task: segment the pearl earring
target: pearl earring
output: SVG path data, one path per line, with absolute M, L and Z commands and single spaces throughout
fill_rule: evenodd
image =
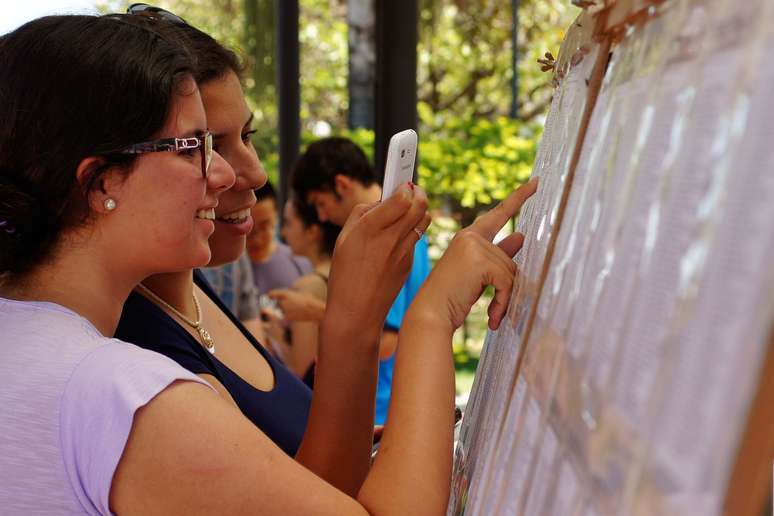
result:
M 104 202 L 104 206 L 107 211 L 111 211 L 115 209 L 116 207 L 116 202 L 115 200 L 111 198 L 107 198 Z

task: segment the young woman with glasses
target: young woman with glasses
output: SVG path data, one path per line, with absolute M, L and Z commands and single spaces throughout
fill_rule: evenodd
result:
M 207 123 L 187 51 L 158 33 L 120 17 L 63 16 L 35 20 L 0 39 L 0 236 L 0 328 L 1 342 L 0 425 L 0 497 L 7 512 L 167 513 L 358 514 L 443 513 L 450 485 L 454 382 L 450 337 L 487 283 L 496 287 L 489 323 L 496 327 L 504 314 L 514 275 L 512 256 L 522 244 L 518 234 L 493 247 L 490 240 L 535 188 L 524 188 L 457 236 L 416 299 L 401 330 L 390 416 L 376 461 L 355 495 L 341 491 L 282 451 L 219 391 L 166 357 L 110 338 L 128 294 L 135 285 L 153 274 L 199 266 L 210 260 L 209 239 L 220 200 L 234 180 L 234 172 L 218 154 L 207 151 Z M 377 341 L 379 327 L 409 268 L 416 231 L 427 224 L 425 195 L 420 189 L 406 186 L 383 204 L 359 207 L 341 232 L 328 288 L 341 302 L 329 307 L 321 331 L 343 340 Z M 197 312 L 196 335 L 204 348 L 212 340 L 219 354 L 218 332 L 206 327 Z M 356 318 L 367 335 L 351 335 L 337 323 Z M 376 370 L 375 344 L 360 351 Z M 319 377 L 332 356 L 321 353 Z M 189 315 L 205 308 L 192 297 Z M 313 405 L 310 423 L 327 408 Z M 344 393 L 355 403 L 361 403 L 362 394 Z

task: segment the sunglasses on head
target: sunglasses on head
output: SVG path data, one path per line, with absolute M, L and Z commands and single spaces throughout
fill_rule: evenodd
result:
M 201 153 L 202 173 L 203 177 L 207 178 L 209 174 L 209 169 L 212 159 L 213 146 L 211 133 L 207 132 L 200 136 L 184 138 L 169 138 L 144 142 L 128 146 L 115 152 L 117 154 L 139 154 L 155 152 L 174 152 L 199 148 Z M 188 25 L 184 19 L 162 8 L 142 3 L 133 3 L 127 9 L 128 14 L 140 16 L 153 20 L 163 20 L 178 25 Z
M 164 9 L 143 3 L 135 3 L 130 5 L 127 9 L 128 14 L 144 16 L 150 19 L 159 19 L 180 25 L 188 25 L 188 23 L 182 18 Z

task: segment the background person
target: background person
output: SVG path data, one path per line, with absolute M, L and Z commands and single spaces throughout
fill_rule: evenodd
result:
M 340 229 L 331 223 L 321 223 L 317 217 L 315 208 L 293 197 L 285 204 L 283 222 L 281 233 L 294 255 L 307 257 L 314 268 L 312 273 L 302 276 L 291 286 L 294 291 L 307 293 L 324 303 L 327 297 L 327 286 L 333 251 Z M 314 364 L 316 359 L 319 321 L 293 321 L 290 326 L 290 342 L 285 341 L 284 322 L 270 316 L 267 333 L 284 346 L 282 356 L 284 363 L 312 389 L 314 378 Z
M 309 145 L 295 166 L 292 178 L 292 188 L 297 196 L 315 207 L 320 221 L 328 221 L 340 226 L 344 224 L 356 205 L 379 202 L 381 190 L 377 177 L 364 152 L 351 140 L 339 137 L 332 137 L 317 141 Z M 426 237 L 421 237 L 415 247 L 413 265 L 405 284 L 398 294 L 385 320 L 380 349 L 379 375 L 376 397 L 375 424 L 380 425 L 386 421 L 390 397 L 397 336 L 405 314 L 430 270 Z
M 217 266 L 208 266 L 200 270 L 212 288 L 224 304 L 260 342 L 264 340 L 263 325 L 260 317 L 261 313 L 258 290 L 254 282 L 252 264 L 245 251 L 236 261 Z
M 267 181 L 262 187 L 256 190 L 256 202 L 251 211 L 254 224 L 247 238 L 247 251 L 253 266 L 253 277 L 260 296 L 271 290 L 281 288 L 289 288 L 298 278 L 312 272 L 313 267 L 307 258 L 294 255 L 290 248 L 278 240 L 277 233 L 279 219 L 276 193 L 272 185 Z

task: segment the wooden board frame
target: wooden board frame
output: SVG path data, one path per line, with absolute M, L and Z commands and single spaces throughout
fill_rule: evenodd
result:
M 774 470 L 774 328 L 772 328 L 764 357 L 756 392 L 749 411 L 745 430 L 743 434 L 729 482 L 724 503 L 724 514 L 731 516 L 744 515 L 757 516 L 762 515 L 771 498 L 774 481 L 772 474 Z

